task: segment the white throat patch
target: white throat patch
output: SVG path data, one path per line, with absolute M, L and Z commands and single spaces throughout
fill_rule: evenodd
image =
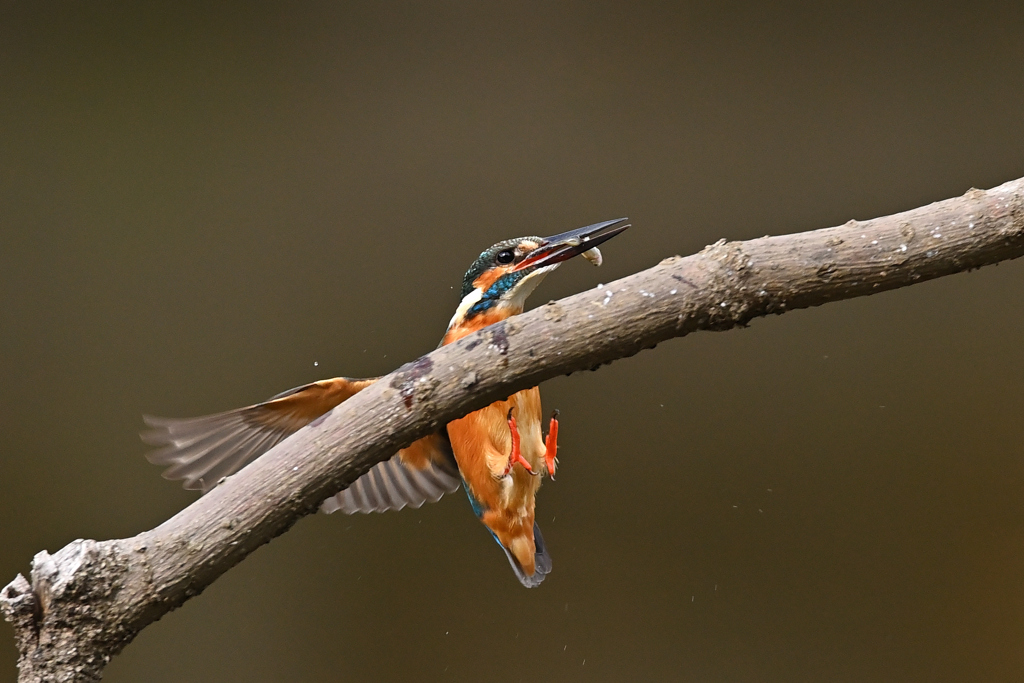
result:
M 515 309 L 516 314 L 521 312 L 525 306 L 525 301 L 536 288 L 544 278 L 548 274 L 558 267 L 560 263 L 548 265 L 534 271 L 518 282 L 514 288 L 502 296 L 499 305 Z
M 513 315 L 522 312 L 527 298 L 537 287 L 547 274 L 551 272 L 561 264 L 557 263 L 540 268 L 532 272 L 518 282 L 514 288 L 504 294 L 495 306 L 507 309 L 513 309 Z M 463 320 L 471 308 L 482 300 L 483 290 L 474 289 L 462 299 L 449 324 L 448 330 L 459 320 Z

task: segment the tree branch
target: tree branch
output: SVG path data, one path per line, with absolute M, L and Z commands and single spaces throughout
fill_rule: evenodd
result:
M 738 242 L 721 241 L 692 256 L 667 258 L 655 267 L 499 323 L 405 365 L 284 442 L 161 525 L 131 538 L 105 541 L 77 540 L 52 555 L 40 551 L 32 562 L 31 583 L 20 575 L 0 592 L 0 607 L 16 631 L 21 681 L 99 681 L 105 663 L 131 641 L 140 630 L 195 595 L 262 544 L 279 535 L 329 497 L 399 449 L 471 411 L 557 375 L 596 367 L 697 330 L 723 330 L 745 325 L 753 318 L 897 288 L 1024 255 L 1024 178 L 987 191 L 973 189 L 959 197 L 891 216 L 810 232 Z

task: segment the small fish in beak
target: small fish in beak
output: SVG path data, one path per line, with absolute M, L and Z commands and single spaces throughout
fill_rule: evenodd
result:
M 583 257 L 595 266 L 601 266 L 603 262 L 603 258 L 600 251 L 596 246 L 582 253 Z

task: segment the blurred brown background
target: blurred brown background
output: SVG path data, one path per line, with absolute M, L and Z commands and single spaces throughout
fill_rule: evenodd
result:
M 626 214 L 636 227 L 608 245 L 600 272 L 581 261 L 565 266 L 536 293 L 533 304 L 588 288 L 715 241 L 806 230 L 895 212 L 1024 175 L 1024 14 L 1020 3 L 798 5 L 579 3 L 173 3 L 5 2 L 0 16 L 0 585 L 27 569 L 32 554 L 80 538 L 127 536 L 157 524 L 193 500 L 142 459 L 140 414 L 194 415 L 240 406 L 322 376 L 381 374 L 434 348 L 458 301 L 460 276 L 483 247 L 509 236 L 551 233 Z M 392 680 L 1007 681 L 1024 680 L 1024 263 L 1011 263 L 902 290 L 756 322 L 747 330 L 692 336 L 600 370 L 546 383 L 545 404 L 563 411 L 560 478 L 542 489 L 538 511 L 556 569 L 539 590 L 523 590 L 460 493 L 423 509 L 373 516 L 308 518 L 141 635 L 109 668 L 106 680 L 155 682 Z M 15 648 L 8 626 L 0 626 L 0 680 L 14 679 Z

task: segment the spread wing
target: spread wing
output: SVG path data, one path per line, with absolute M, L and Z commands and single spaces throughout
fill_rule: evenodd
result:
M 141 435 L 144 442 L 158 448 L 147 455 L 149 462 L 166 467 L 162 475 L 169 480 L 182 480 L 185 488 L 206 493 L 226 477 L 240 470 L 281 441 L 379 379 L 332 378 L 297 387 L 259 404 L 203 417 L 179 419 L 144 416 L 149 429 Z M 400 509 L 408 505 L 415 507 L 438 500 L 445 492 L 456 491 L 461 481 L 445 434 L 435 434 L 420 440 L 370 470 L 344 491 L 324 502 L 322 510 L 328 513 L 340 509 L 348 513 Z
M 196 418 L 176 419 L 144 416 L 144 420 L 151 429 L 141 434 L 143 441 L 159 449 L 146 455 L 149 462 L 168 467 L 162 474 L 167 479 L 182 480 L 185 488 L 206 493 L 224 478 L 238 471 L 284 439 L 373 383 L 377 379 L 355 380 L 344 378 L 333 378 L 298 387 L 282 393 L 262 403 L 226 412 Z
M 399 509 L 408 506 L 418 508 L 426 502 L 436 502 L 445 494 L 458 490 L 461 479 L 446 433 L 438 433 L 419 440 L 390 459 L 375 466 L 346 489 L 324 501 L 320 508 L 321 512 L 330 513 L 340 510 L 348 514 L 359 512 L 365 513 Z

